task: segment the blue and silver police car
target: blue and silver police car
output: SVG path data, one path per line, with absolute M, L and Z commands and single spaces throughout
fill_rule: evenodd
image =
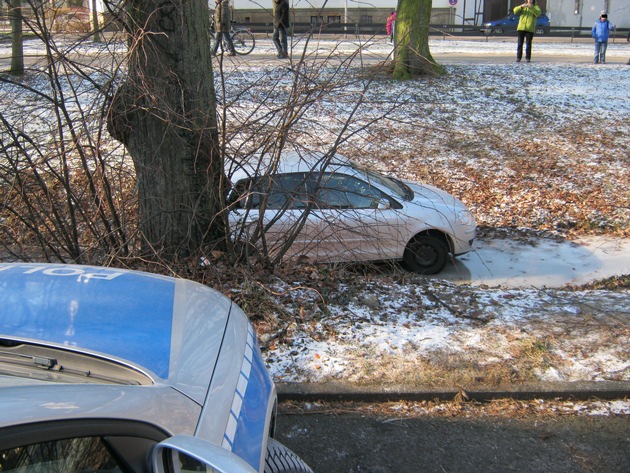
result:
M 292 452 L 272 438 L 277 394 L 258 349 L 255 333 L 245 314 L 230 299 L 203 285 L 191 281 L 134 271 L 111 268 L 71 265 L 0 263 L 0 471 L 131 472 L 217 471 L 222 472 L 308 472 L 312 471 Z

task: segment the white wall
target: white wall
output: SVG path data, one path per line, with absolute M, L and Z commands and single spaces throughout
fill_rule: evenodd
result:
M 321 8 L 326 3 L 326 7 L 335 8 L 343 8 L 347 5 L 348 8 L 355 8 L 359 7 L 366 8 L 374 7 L 381 8 L 390 8 L 395 9 L 397 5 L 397 0 L 329 0 L 325 3 L 325 0 L 289 0 L 289 4 L 295 8 Z M 236 8 L 248 9 L 257 8 L 271 8 L 272 4 L 272 0 L 231 0 Z M 451 5 L 448 0 L 433 0 L 433 8 L 439 8 L 454 7 L 461 12 L 464 4 L 466 4 L 467 10 L 474 11 L 474 0 L 452 0 L 457 4 Z M 476 0 L 480 2 L 483 0 Z
M 548 0 L 548 12 L 552 26 L 574 27 L 591 27 L 599 17 L 601 11 L 605 9 L 606 2 L 609 6 L 608 12 L 609 20 L 619 28 L 626 28 L 630 27 L 630 0 L 595 0 L 579 0 L 581 3 L 581 10 L 576 14 L 575 10 L 576 0 Z
M 289 0 L 289 4 L 294 8 L 321 8 L 325 3 L 328 8 L 368 8 L 372 7 L 397 9 L 397 0 L 327 0 Z M 463 24 L 463 18 L 474 18 L 475 14 L 475 2 L 480 11 L 484 0 L 451 0 L 451 4 L 448 0 L 433 0 L 432 4 L 433 8 L 455 8 L 456 24 Z M 231 0 L 235 8 L 240 9 L 264 8 L 271 9 L 273 0 Z
M 288 0 L 290 5 L 294 8 L 308 8 L 319 9 L 326 3 L 326 7 L 331 8 L 343 8 L 347 5 L 345 0 L 330 0 L 324 3 L 324 0 Z M 396 0 L 371 0 L 365 1 L 347 0 L 347 4 L 348 8 L 355 8 L 360 6 L 364 8 L 375 7 L 383 7 L 395 9 L 397 2 Z M 264 8 L 271 9 L 273 0 L 231 0 L 235 8 L 245 9 Z

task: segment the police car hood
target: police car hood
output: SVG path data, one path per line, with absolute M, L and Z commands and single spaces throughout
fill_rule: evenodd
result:
M 0 264 L 0 339 L 21 340 L 65 348 L 91 354 L 130 366 L 144 373 L 154 384 L 170 384 L 197 402 L 203 403 L 216 365 L 225 331 L 229 324 L 232 307 L 230 300 L 206 286 L 189 281 L 146 273 L 109 268 L 66 265 L 30 264 Z

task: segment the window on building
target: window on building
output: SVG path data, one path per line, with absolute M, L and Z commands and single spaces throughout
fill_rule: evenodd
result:
M 323 16 L 311 16 L 310 19 L 311 26 L 318 26 L 322 24 L 323 22 Z
M 337 24 L 341 23 L 341 16 L 328 16 L 327 19 L 327 23 L 330 24 Z
M 373 17 L 370 15 L 360 15 L 359 23 L 364 24 L 369 24 L 373 23 Z

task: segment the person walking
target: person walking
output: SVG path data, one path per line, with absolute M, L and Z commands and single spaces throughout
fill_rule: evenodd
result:
M 386 32 L 389 37 L 390 43 L 394 42 L 395 25 L 396 19 L 396 15 L 397 17 L 396 11 L 392 11 L 388 17 L 386 21 Z
M 592 27 L 592 36 L 595 42 L 595 48 L 594 63 L 596 64 L 600 63 L 605 64 L 605 58 L 610 31 L 615 29 L 615 25 L 609 22 L 607 13 L 606 11 L 602 11 L 599 18 Z
M 517 48 L 517 57 L 516 62 L 520 62 L 523 54 L 523 45 L 525 42 L 525 58 L 528 64 L 531 60 L 532 41 L 536 30 L 537 18 L 541 15 L 542 11 L 536 4 L 536 0 L 526 0 L 526 2 L 521 5 L 514 8 L 514 14 L 520 15 L 517 30 L 518 37 Z
M 215 35 L 215 43 L 213 53 L 211 54 L 216 55 L 220 45 L 222 48 L 222 43 L 225 42 L 229 51 L 228 56 L 235 56 L 236 52 L 230 35 L 231 20 L 232 20 L 229 0 L 216 0 L 216 4 L 214 13 Z
M 289 15 L 289 5 L 287 0 L 275 0 L 274 23 L 274 29 L 272 39 L 277 50 L 277 58 L 280 59 L 288 58 L 288 45 L 287 30 L 290 24 Z

